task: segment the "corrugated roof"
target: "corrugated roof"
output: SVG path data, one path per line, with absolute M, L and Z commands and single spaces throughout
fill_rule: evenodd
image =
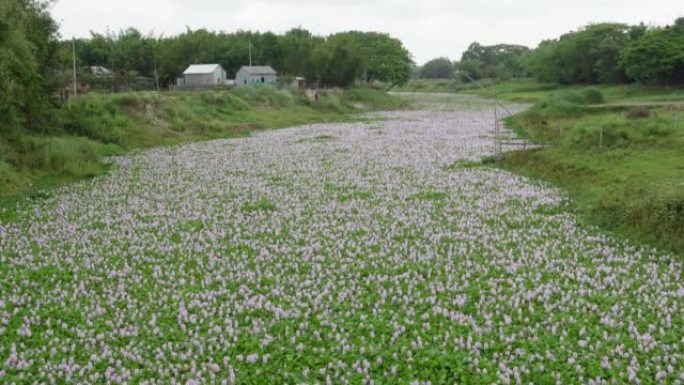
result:
M 242 68 L 246 69 L 247 72 L 251 75 L 277 75 L 277 73 L 272 67 L 268 66 L 243 66 Z
M 184 75 L 193 74 L 208 74 L 213 73 L 218 66 L 221 66 L 218 64 L 193 64 L 188 67 L 183 73 Z

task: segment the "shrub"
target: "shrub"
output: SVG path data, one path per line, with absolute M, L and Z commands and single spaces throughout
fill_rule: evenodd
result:
M 271 106 L 276 107 L 291 107 L 295 105 L 295 99 L 292 93 L 285 91 L 275 91 L 270 96 L 270 102 Z
M 556 92 L 552 93 L 545 98 L 533 105 L 530 111 L 549 114 L 572 114 L 582 112 L 583 97 L 576 92 L 568 91 L 563 91 L 561 92 Z
M 63 129 L 66 133 L 81 136 L 106 143 L 125 144 L 127 136 L 124 129 L 133 125 L 131 119 L 126 115 L 120 113 L 113 105 L 94 98 L 88 98 L 77 100 L 62 108 L 61 113 L 61 120 Z
M 100 156 L 103 149 L 102 145 L 85 138 L 64 136 L 60 137 L 39 137 L 25 136 L 17 144 L 20 155 L 18 160 L 22 167 L 36 168 L 67 176 L 79 177 L 96 175 L 102 171 L 102 165 L 100 161 Z
M 213 107 L 219 109 L 223 113 L 249 109 L 249 104 L 241 98 L 232 94 L 228 91 L 222 91 L 218 92 L 210 91 L 205 91 L 197 94 L 197 98 L 193 102 L 200 102 L 193 104 L 193 106 L 200 107 Z
M 19 184 L 20 178 L 15 169 L 9 164 L 3 161 L 0 161 L 0 185 L 7 186 L 15 186 Z
M 234 95 L 238 97 L 250 105 L 256 105 L 254 104 L 263 105 L 270 104 L 270 98 L 277 90 L 271 87 L 263 86 L 265 87 L 243 87 L 237 88 L 231 91 Z
M 341 112 L 345 112 L 345 109 L 341 102 L 339 97 L 329 94 L 323 94 L 320 98 L 317 107 L 321 109 L 333 111 L 343 113 Z
M 583 101 L 588 104 L 602 104 L 604 101 L 604 94 L 600 89 L 593 87 L 585 89 L 582 93 Z
M 146 102 L 144 96 L 139 93 L 124 93 L 120 94 L 116 94 L 111 96 L 111 100 L 114 105 L 125 108 L 142 108 Z

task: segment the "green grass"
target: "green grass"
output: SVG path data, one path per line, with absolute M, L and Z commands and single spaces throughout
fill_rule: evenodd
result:
M 360 88 L 322 92 L 319 103 L 311 102 L 304 92 L 279 91 L 271 88 L 242 88 L 233 90 L 159 93 L 147 92 L 116 94 L 91 94 L 73 98 L 70 104 L 59 109 L 55 123 L 39 134 L 19 131 L 0 137 L 0 211 L 9 211 L 22 197 L 41 194 L 43 190 L 72 181 L 106 173 L 107 167 L 103 160 L 107 156 L 121 154 L 131 150 L 157 146 L 164 146 L 193 141 L 249 136 L 255 130 L 272 129 L 313 123 L 357 120 L 360 113 L 367 111 L 405 108 L 406 101 L 372 88 Z
M 459 82 L 453 79 L 412 79 L 404 85 L 398 87 L 392 90 L 394 91 L 403 92 L 437 93 L 451 93 L 459 91 Z
M 406 92 L 431 93 L 453 93 L 474 94 L 486 97 L 491 97 L 492 91 L 499 97 L 509 101 L 520 102 L 532 102 L 542 99 L 549 90 L 559 89 L 559 86 L 554 84 L 541 84 L 532 80 L 522 79 L 511 81 L 498 81 L 491 79 L 483 79 L 476 83 L 466 83 L 453 79 L 411 79 L 408 83 L 400 87 L 393 89 L 393 91 Z
M 679 90 L 655 90 L 650 94 L 644 88 L 614 87 L 599 87 L 608 103 L 614 103 L 614 108 L 592 108 L 567 98 L 567 92 L 581 94 L 584 89 L 576 88 L 551 94 L 517 117 L 527 128 L 534 141 L 552 144 L 544 148 L 511 153 L 504 161 L 504 168 L 551 182 L 567 191 L 573 200 L 577 212 L 589 223 L 631 238 L 678 252 L 684 252 L 684 144 L 684 109 L 668 106 L 629 107 L 629 100 L 664 100 L 675 106 L 682 94 Z M 619 93 L 619 89 L 631 91 Z M 619 100 L 620 95 L 629 95 Z
M 548 83 L 539 83 L 531 79 L 520 79 L 508 81 L 495 81 L 491 79 L 483 79 L 479 83 L 487 88 L 483 90 L 479 85 L 472 83 L 461 84 L 456 92 L 480 95 L 484 97 L 491 97 L 492 93 L 501 99 L 505 101 L 534 103 L 547 99 L 550 93 L 568 92 L 573 93 L 585 93 L 589 89 L 599 90 L 603 95 L 603 104 L 618 104 L 665 103 L 675 103 L 684 102 L 684 88 L 680 87 L 656 86 L 649 86 L 637 84 L 601 85 L 586 86 L 582 85 L 566 86 Z
M 531 79 L 517 79 L 505 81 L 490 79 L 482 79 L 475 83 L 464 83 L 458 80 L 438 79 L 411 79 L 408 83 L 392 90 L 402 92 L 439 93 L 458 93 L 473 94 L 489 98 L 494 94 L 499 98 L 506 101 L 532 103 L 546 99 L 549 93 L 562 91 L 583 93 L 589 88 L 601 91 L 603 95 L 605 104 L 628 104 L 684 102 L 684 87 L 652 86 L 633 84 L 605 85 L 585 86 L 581 85 L 571 86 L 566 86 L 550 83 L 539 83 Z

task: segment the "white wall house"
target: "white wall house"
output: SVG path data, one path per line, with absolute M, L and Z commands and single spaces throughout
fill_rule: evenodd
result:
M 226 72 L 220 64 L 192 64 L 183 72 L 183 77 L 177 79 L 177 86 L 180 88 L 209 88 L 224 85 L 226 84 Z
M 278 79 L 277 73 L 271 66 L 243 66 L 236 74 L 235 85 L 236 87 L 255 86 L 270 86 L 277 87 Z

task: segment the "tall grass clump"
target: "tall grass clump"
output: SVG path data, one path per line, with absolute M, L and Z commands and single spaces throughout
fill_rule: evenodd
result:
M 332 111 L 339 113 L 343 113 L 347 111 L 347 107 L 343 106 L 342 102 L 338 96 L 330 93 L 322 94 L 316 107 L 323 110 Z
M 553 92 L 543 99 L 533 105 L 529 112 L 553 115 L 579 114 L 586 109 L 583 106 L 584 98 L 580 93 L 572 91 L 561 91 L 557 92 Z
M 604 94 L 601 90 L 595 87 L 591 87 L 584 89 L 581 93 L 582 98 L 582 102 L 586 104 L 601 104 L 605 102 Z
M 144 93 L 138 93 L 131 92 L 127 93 L 115 94 L 109 96 L 109 101 L 114 105 L 119 107 L 128 108 L 143 108 L 148 101 L 148 99 Z
M 270 87 L 263 86 L 265 87 L 242 87 L 236 88 L 230 91 L 236 96 L 243 100 L 250 105 L 254 106 L 255 105 L 265 106 L 270 105 L 270 100 L 272 95 L 278 91 L 274 88 Z
M 590 214 L 594 222 L 606 228 L 621 231 L 627 235 L 646 240 L 676 250 L 684 250 L 684 192 L 674 186 L 661 186 L 657 190 L 646 189 L 636 193 L 628 189 L 611 192 L 606 191 L 597 201 L 596 205 L 591 209 Z
M 125 98 L 124 99 L 118 98 L 114 104 L 98 97 L 85 97 L 81 98 L 75 98 L 75 100 L 62 108 L 60 117 L 62 127 L 65 133 L 77 136 L 82 136 L 105 143 L 113 143 L 121 145 L 125 145 L 127 141 L 127 136 L 126 129 L 132 127 L 134 123 L 129 114 L 122 113 L 117 106 L 123 99 L 127 103 L 131 103 L 131 99 Z
M 270 96 L 270 102 L 271 106 L 278 108 L 287 108 L 294 107 L 296 103 L 295 102 L 295 98 L 291 92 L 287 91 L 274 91 Z
M 8 189 L 13 189 L 17 187 L 22 179 L 13 166 L 8 163 L 4 161 L 0 160 L 0 185 L 4 186 Z
M 604 103 L 604 96 L 602 91 L 597 88 L 591 87 L 580 91 L 567 90 L 552 92 L 532 106 L 530 112 L 554 115 L 577 115 L 587 110 L 587 105 L 592 105 Z
M 97 175 L 104 169 L 101 160 L 103 155 L 109 152 L 114 152 L 112 148 L 83 137 L 71 137 L 67 136 L 57 137 L 24 136 L 16 144 L 16 150 L 9 160 L 15 166 L 15 170 L 32 169 L 38 169 L 44 172 L 72 177 L 80 177 Z

